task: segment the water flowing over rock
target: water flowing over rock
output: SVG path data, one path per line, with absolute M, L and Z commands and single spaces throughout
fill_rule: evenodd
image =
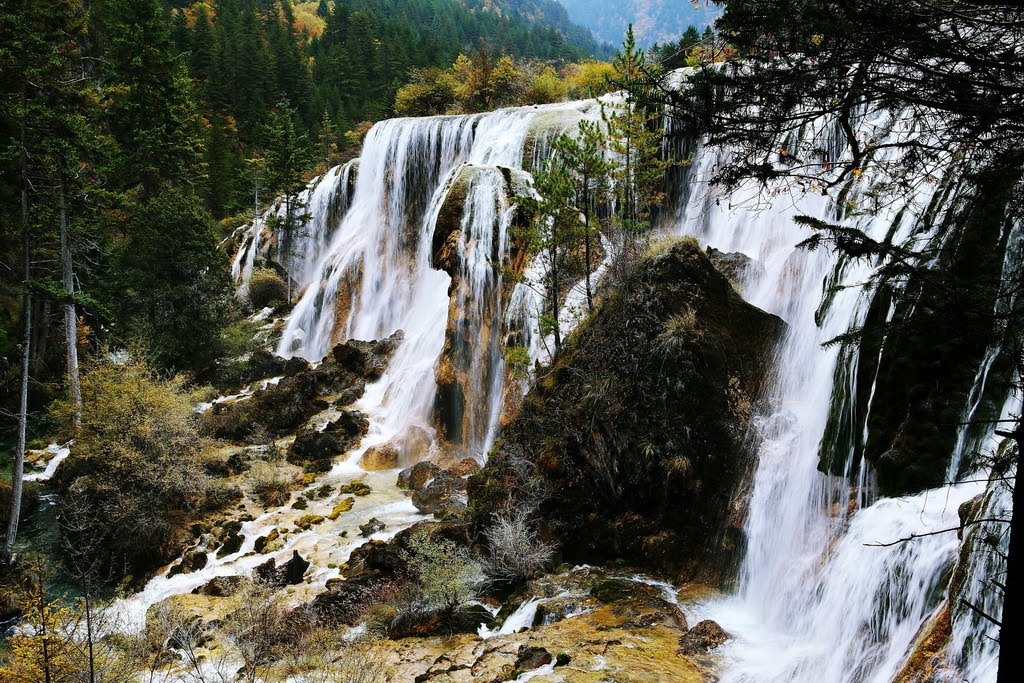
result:
M 987 380 L 999 346 L 946 359 L 942 371 L 930 362 L 924 339 L 889 339 L 886 354 L 904 380 L 883 376 L 878 386 L 895 393 L 895 400 L 878 401 L 875 382 L 879 348 L 871 345 L 823 345 L 826 341 L 896 315 L 884 292 L 863 289 L 877 265 L 866 259 L 838 259 L 824 250 L 806 251 L 796 248 L 809 234 L 792 220 L 799 214 L 856 228 L 877 242 L 939 245 L 942 234 L 958 239 L 959 230 L 942 230 L 960 221 L 961 209 L 988 195 L 971 187 L 969 169 L 951 167 L 946 176 L 887 206 L 863 213 L 847 213 L 847 207 L 867 205 L 873 181 L 869 171 L 843 191 L 844 207 L 823 196 L 807 194 L 794 206 L 785 201 L 765 212 L 737 208 L 757 203 L 759 188 L 742 187 L 729 194 L 700 187 L 729 158 L 730 150 L 708 150 L 698 143 L 691 147 L 694 163 L 681 171 L 687 188 L 677 194 L 673 221 L 677 230 L 723 252 L 739 252 L 758 260 L 767 272 L 756 282 L 744 281 L 745 298 L 790 323 L 779 350 L 764 412 L 755 418 L 760 442 L 745 526 L 746 548 L 735 597 L 711 602 L 703 616 L 714 619 L 735 637 L 722 678 L 723 683 L 890 680 L 902 669 L 923 626 L 946 609 L 949 570 L 956 565 L 965 567 L 963 580 L 972 590 L 984 591 L 985 573 L 994 567 L 968 552 L 962 559 L 954 534 L 936 534 L 911 543 L 877 547 L 909 536 L 957 527 L 957 506 L 984 491 L 984 471 L 957 484 L 901 498 L 881 498 L 878 494 L 914 491 L 955 479 L 964 453 L 992 447 L 992 429 L 968 430 L 954 424 L 995 415 L 1004 418 L 1020 410 L 1020 400 Z M 988 646 L 997 629 L 959 611 L 937 656 L 955 679 L 994 681 L 995 647 Z M 978 244 L 998 245 L 985 257 L 996 271 L 1006 272 L 1020 255 L 1020 226 L 1001 221 L 1003 243 L 992 233 L 980 234 Z M 968 379 L 938 401 L 906 402 L 910 395 L 928 396 L 937 373 Z M 863 448 L 862 437 L 876 438 L 864 424 L 899 424 L 898 430 L 877 433 L 877 449 L 870 454 Z M 861 124 L 883 136 L 900 129 L 898 123 L 885 115 Z M 841 130 L 806 130 L 831 148 L 841 148 Z M 936 440 L 933 430 L 947 419 L 947 434 Z M 910 448 L 885 455 L 893 444 Z M 944 340 L 932 339 L 926 343 L 939 348 Z
M 398 434 L 413 426 L 437 432 L 437 445 L 452 461 L 485 453 L 493 442 L 505 406 L 523 386 L 507 387 L 503 350 L 507 335 L 536 336 L 538 311 L 520 305 L 512 315 L 510 300 L 525 300 L 513 278 L 506 279 L 506 267 L 514 275 L 526 271 L 528 252 L 512 238 L 512 226 L 521 219 L 516 197 L 529 190 L 529 176 L 522 171 L 549 154 L 548 141 L 583 118 L 600 119 L 600 107 L 590 102 L 506 110 L 473 116 L 391 120 L 379 124 L 367 135 L 353 191 L 343 202 L 349 208 L 331 229 L 313 229 L 314 237 L 295 247 L 320 259 L 309 285 L 287 322 L 277 353 L 320 361 L 339 339 L 381 339 L 401 328 L 405 333 L 381 387 L 387 430 Z M 314 193 L 339 172 L 333 171 L 312 188 Z M 316 225 L 328 224 L 314 211 Z

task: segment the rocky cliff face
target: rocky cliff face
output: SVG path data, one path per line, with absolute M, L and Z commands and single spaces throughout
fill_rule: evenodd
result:
M 682 571 L 687 577 L 713 580 L 729 576 L 737 556 L 743 512 L 738 491 L 750 471 L 751 415 L 762 388 L 776 342 L 785 327 L 779 319 L 746 303 L 694 242 L 683 241 L 637 265 L 623 292 L 610 297 L 570 340 L 568 346 L 527 397 L 520 413 L 504 430 L 483 471 L 469 480 L 471 514 L 475 525 L 485 526 L 494 511 L 508 505 L 536 505 L 540 525 L 559 542 L 564 558 L 572 562 L 598 562 L 619 558 L 660 570 Z
M 894 277 L 883 282 L 873 295 L 858 349 L 858 363 L 843 363 L 838 371 L 851 374 L 853 392 L 847 392 L 843 383 L 837 382 L 829 428 L 821 445 L 821 470 L 840 475 L 849 467 L 848 457 L 867 460 L 875 470 L 879 492 L 888 496 L 918 493 L 967 473 L 974 464 L 970 446 L 987 433 L 992 420 L 998 419 L 1010 386 L 1013 360 L 1000 346 L 1011 347 L 1003 338 L 1006 333 L 997 317 L 976 302 L 997 302 L 1011 238 L 1005 219 L 1019 176 L 983 169 L 970 176 L 975 192 L 953 204 L 954 209 L 941 219 L 944 227 L 928 239 L 932 263 L 905 274 L 905 283 Z M 924 240 L 933 226 L 929 220 L 920 221 Z M 970 419 L 977 424 L 958 429 Z

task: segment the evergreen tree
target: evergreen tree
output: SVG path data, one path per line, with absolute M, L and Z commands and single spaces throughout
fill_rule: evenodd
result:
M 102 29 L 100 37 L 104 52 L 105 79 L 111 102 L 107 109 L 109 125 L 120 146 L 122 159 L 115 172 L 123 186 L 130 187 L 138 180 L 144 196 L 150 197 L 157 193 L 162 182 L 169 181 L 195 187 L 206 177 L 202 156 L 201 125 L 185 63 L 175 51 L 160 0 L 102 0 L 98 5 L 98 14 Z
M 339 152 L 338 147 L 339 131 L 325 110 L 320 122 L 319 143 L 319 153 L 322 161 L 326 168 L 330 168 L 336 160 Z
M 544 337 L 552 336 L 555 354 L 561 349 L 562 339 L 559 311 L 563 296 L 562 280 L 563 276 L 562 268 L 568 251 L 579 235 L 580 216 L 574 204 L 575 187 L 571 171 L 559 156 L 553 156 L 534 174 L 534 194 L 524 196 L 519 199 L 534 217 L 526 237 L 532 251 L 544 254 L 545 275 L 544 290 L 546 309 L 539 315 L 541 332 Z
M 113 247 L 112 262 L 104 282 L 106 307 L 113 313 L 116 334 L 122 339 L 142 341 L 158 367 L 174 369 L 204 369 L 218 354 L 220 335 L 233 299 L 226 256 L 219 248 L 215 227 L 200 200 L 187 188 L 168 186 L 155 195 L 132 205 L 129 216 L 122 227 L 124 235 Z
M 45 313 L 53 303 L 62 308 L 66 350 L 64 370 L 74 405 L 80 410 L 81 400 L 78 380 L 76 291 L 72 225 L 81 192 L 93 179 L 86 161 L 98 135 L 93 123 L 98 104 L 94 89 L 85 73 L 80 48 L 86 33 L 85 14 L 73 0 L 61 0 L 45 7 L 26 2 L 4 15 L 0 30 L 13 50 L 3 56 L 4 87 L 11 95 L 1 116 L 17 130 L 13 146 L 4 149 L 5 161 L 14 162 L 18 191 L 18 223 L 20 228 L 22 323 L 18 421 L 11 508 L 5 544 L 0 552 L 0 564 L 10 560 L 18 529 L 28 411 L 28 389 L 33 351 L 42 362 L 51 319 Z M 59 272 L 34 266 L 34 260 L 44 255 L 43 264 L 58 262 Z M 54 231 L 60 246 L 58 254 L 51 252 Z M 36 301 L 41 301 L 43 316 L 33 316 Z M 85 227 L 84 215 L 78 215 L 77 228 Z
M 309 217 L 300 196 L 306 185 L 303 172 L 310 160 L 308 141 L 305 134 L 301 132 L 296 111 L 287 100 L 282 100 L 272 112 L 266 134 L 268 142 L 266 156 L 270 190 L 283 196 L 283 215 L 278 218 L 278 226 L 283 234 L 279 248 L 279 259 L 286 263 L 293 255 L 295 239 L 308 221 Z M 291 275 L 288 279 L 288 300 L 291 301 Z
M 637 45 L 631 25 L 622 47 L 612 61 L 617 73 L 616 81 L 626 89 L 623 103 L 603 106 L 603 116 L 607 131 L 607 145 L 612 166 L 610 173 L 614 194 L 613 230 L 618 239 L 616 257 L 613 263 L 613 270 L 621 286 L 628 282 L 627 273 L 641 253 L 643 241 L 649 229 L 653 210 L 664 201 L 663 180 L 671 161 L 662 158 L 662 132 L 659 126 L 659 114 L 641 98 L 648 91 L 644 85 L 656 79 L 659 67 L 648 63 L 644 51 Z
M 591 279 L 595 266 L 593 260 L 594 242 L 599 236 L 599 222 L 595 220 L 598 209 L 605 197 L 608 187 L 607 176 L 614 166 L 606 160 L 604 148 L 605 136 L 599 125 L 593 122 L 581 121 L 575 136 L 564 134 L 553 143 L 554 153 L 558 155 L 565 167 L 571 172 L 573 188 L 571 199 L 575 210 L 581 218 L 580 230 L 583 238 L 584 254 L 585 283 L 588 311 L 593 312 L 593 292 Z

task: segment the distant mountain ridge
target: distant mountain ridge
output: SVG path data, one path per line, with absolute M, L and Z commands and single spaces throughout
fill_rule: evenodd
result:
M 459 0 L 467 9 L 493 11 L 503 16 L 514 17 L 529 24 L 551 28 L 562 34 L 568 43 L 593 54 L 597 57 L 609 52 L 609 46 L 600 44 L 590 28 L 574 20 L 565 6 L 557 0 Z
M 691 25 L 702 28 L 711 24 L 721 13 L 721 8 L 707 0 L 700 2 L 689 2 L 685 0 L 558 0 L 567 10 L 570 18 L 588 28 L 599 41 L 620 44 L 628 25 L 632 22 L 638 41 L 645 46 L 677 40 L 685 29 Z

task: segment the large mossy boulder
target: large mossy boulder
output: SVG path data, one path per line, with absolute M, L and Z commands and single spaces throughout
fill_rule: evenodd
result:
M 729 576 L 740 547 L 743 509 L 739 492 L 752 470 L 751 419 L 785 323 L 745 302 L 694 241 L 684 240 L 636 265 L 622 288 L 607 297 L 569 340 L 551 368 L 542 374 L 525 400 L 518 416 L 504 428 L 484 470 L 469 479 L 470 516 L 477 531 L 489 525 L 493 513 L 526 491 L 533 498 L 543 493 L 538 515 L 546 533 L 558 540 L 566 561 L 597 563 L 620 557 L 640 566 L 686 573 L 689 577 L 714 580 Z

